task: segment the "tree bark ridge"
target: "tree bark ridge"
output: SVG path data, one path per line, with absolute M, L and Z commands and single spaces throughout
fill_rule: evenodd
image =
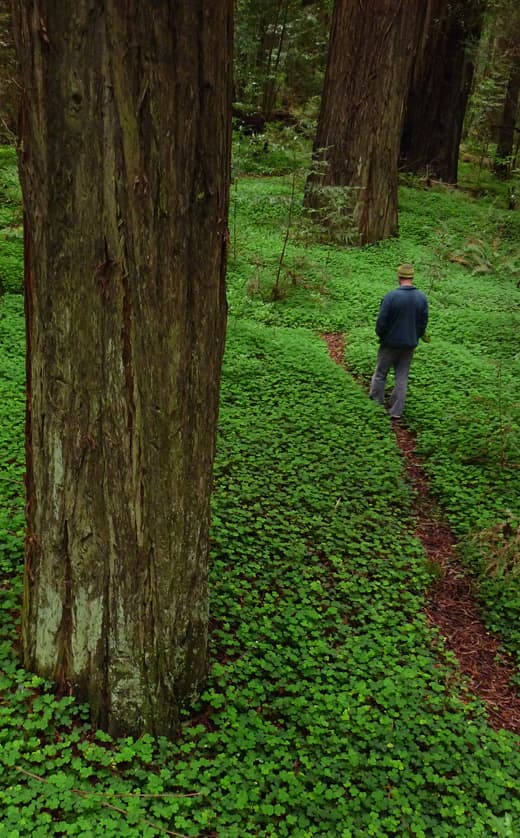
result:
M 205 676 L 207 661 L 209 487 L 216 429 L 220 367 L 225 335 L 225 277 L 230 138 L 231 68 L 231 1 L 213 5 L 206 0 L 166 2 L 53 2 L 13 3 L 18 45 L 24 69 L 25 99 L 20 165 L 26 215 L 26 297 L 28 341 L 28 530 L 23 639 L 25 664 L 91 702 L 95 720 L 113 732 L 150 730 L 168 734 L 176 729 L 181 701 L 196 694 Z

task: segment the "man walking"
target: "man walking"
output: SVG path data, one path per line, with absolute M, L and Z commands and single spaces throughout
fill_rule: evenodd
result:
M 370 386 L 370 397 L 383 405 L 386 381 L 389 370 L 393 366 L 395 373 L 395 386 L 390 399 L 389 416 L 397 419 L 402 415 L 406 396 L 409 370 L 414 351 L 420 338 L 424 336 L 428 320 L 428 303 L 425 294 L 413 285 L 414 270 L 412 264 L 403 264 L 398 269 L 398 277 L 399 287 L 386 294 L 381 303 L 375 329 L 380 342 L 376 367 Z

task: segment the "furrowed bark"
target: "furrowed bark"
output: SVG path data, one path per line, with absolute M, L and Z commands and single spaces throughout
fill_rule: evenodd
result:
M 397 187 L 399 144 L 404 107 L 412 60 L 417 50 L 427 4 L 415 0 L 405 3 L 400 0 L 336 0 L 334 9 L 324 90 L 314 149 L 314 160 L 320 167 L 308 177 L 305 201 L 306 206 L 318 211 L 318 218 L 327 219 L 327 194 L 323 187 L 346 187 L 345 223 L 351 226 L 354 243 L 365 244 L 398 234 Z
M 470 48 L 480 36 L 484 3 L 480 0 L 459 0 L 455 4 L 444 0 L 429 0 L 432 8 L 424 47 L 414 64 L 412 79 L 406 105 L 406 110 L 401 141 L 401 169 L 412 172 L 427 172 L 434 177 L 453 183 L 457 183 L 459 150 L 465 113 L 472 82 L 474 68 Z
M 220 368 L 225 336 L 225 277 L 230 141 L 231 67 L 231 3 L 202 0 L 149 1 L 12 2 L 25 91 L 20 148 L 20 168 L 26 217 L 26 301 L 28 346 L 27 503 L 28 526 L 23 623 L 24 664 L 91 703 L 94 721 L 115 733 L 149 731 L 169 735 L 175 732 L 181 703 L 197 694 L 206 672 L 208 600 L 207 579 L 210 482 L 216 429 Z

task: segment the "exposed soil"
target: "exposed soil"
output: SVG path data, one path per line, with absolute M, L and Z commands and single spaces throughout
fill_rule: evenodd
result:
M 429 623 L 440 631 L 447 647 L 457 658 L 461 671 L 469 680 L 470 687 L 487 705 L 490 724 L 496 729 L 504 729 L 520 734 L 520 697 L 510 682 L 516 671 L 514 663 L 499 649 L 500 639 L 487 631 L 480 616 L 471 581 L 456 557 L 454 536 L 448 524 L 443 519 L 435 499 L 430 492 L 427 476 L 415 451 L 415 439 L 412 433 L 399 422 L 388 420 L 403 456 L 408 481 L 414 490 L 413 514 L 416 522 L 416 534 L 422 543 L 427 558 L 438 567 L 439 578 L 430 590 L 426 614 Z M 332 359 L 348 371 L 344 356 L 344 336 L 340 334 L 326 334 L 322 336 L 326 342 Z

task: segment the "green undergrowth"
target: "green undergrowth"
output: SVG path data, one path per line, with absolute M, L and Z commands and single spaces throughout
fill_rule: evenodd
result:
M 311 142 L 305 132 L 297 131 L 293 128 L 274 124 L 266 124 L 263 133 L 249 135 L 238 130 L 233 133 L 233 175 L 239 177 L 246 174 L 259 176 L 291 174 L 295 168 L 306 168 L 309 164 L 311 149 Z
M 240 184 L 230 269 L 230 303 L 234 313 L 269 325 L 304 326 L 318 332 L 342 332 L 347 340 L 346 360 L 360 381 L 368 385 L 376 354 L 374 324 L 381 298 L 394 284 L 397 264 L 410 260 L 416 267 L 416 283 L 429 295 L 431 343 L 419 345 L 411 372 L 405 421 L 415 434 L 433 490 L 460 540 L 460 554 L 475 577 L 487 625 L 501 635 L 506 646 L 520 663 L 520 557 L 502 564 L 498 574 L 490 539 L 479 539 L 478 533 L 503 525 L 509 514 L 520 515 L 520 400 L 519 367 L 520 291 L 517 285 L 520 274 L 520 212 L 507 211 L 507 184 L 499 182 L 476 199 L 470 190 L 403 185 L 399 191 L 400 237 L 356 250 L 313 241 L 301 209 L 301 192 L 290 214 L 292 177 L 244 180 Z M 273 290 L 284 239 L 289 234 L 281 273 L 280 292 L 274 300 Z
M 377 409 L 354 382 L 329 360 L 324 343 L 304 330 L 269 327 L 232 318 L 224 368 L 214 504 L 212 564 L 212 670 L 207 689 L 176 745 L 146 737 L 116 741 L 90 731 L 69 698 L 55 701 L 36 678 L 20 670 L 10 644 L 14 628 L 8 622 L 2 647 L 1 747 L 3 835 L 157 835 L 160 828 L 191 836 L 246 838 L 250 836 L 481 835 L 513 836 L 520 827 L 520 801 L 515 794 L 520 778 L 520 756 L 514 736 L 490 731 L 480 706 L 470 700 L 451 660 L 428 627 L 421 610 L 430 578 L 407 512 L 410 502 L 396 445 Z M 21 535 L 12 531 L 13 573 L 22 557 Z M 12 614 L 17 584 L 1 592 L 7 597 L 4 613 Z M 20 414 L 11 432 L 21 449 Z M 3 311 L 4 321 L 22 314 Z
M 14 149 L 10 147 L 0 146 L 0 297 L 3 292 L 21 292 L 23 279 L 23 244 L 22 217 L 20 205 L 20 190 L 18 180 L 16 156 Z
M 213 503 L 211 586 L 211 674 L 199 704 L 187 714 L 178 742 L 112 738 L 90 729 L 86 711 L 69 698 L 55 699 L 49 686 L 20 668 L 17 650 L 23 550 L 23 423 L 24 419 L 23 300 L 13 286 L 0 301 L 0 836 L 151 836 L 171 834 L 201 838 L 355 838 L 362 836 L 490 836 L 513 838 L 520 834 L 520 754 L 517 736 L 489 728 L 483 706 L 470 696 L 453 659 L 427 624 L 423 610 L 433 571 L 413 533 L 410 493 L 388 419 L 364 392 L 375 358 L 374 321 L 382 295 L 393 286 L 396 264 L 411 260 L 431 304 L 431 343 L 420 345 L 412 370 L 405 422 L 415 431 L 432 487 L 461 542 L 461 553 L 477 575 L 488 622 L 500 632 L 514 654 L 520 649 L 518 576 L 507 546 L 513 542 L 519 508 L 518 292 L 509 254 L 499 252 L 493 267 L 508 258 L 503 271 L 483 273 L 459 261 L 469 236 L 496 237 L 505 223 L 494 196 L 474 200 L 454 191 L 401 188 L 401 238 L 355 251 L 316 241 L 298 205 L 291 206 L 294 181 L 287 177 L 242 179 L 236 185 L 229 276 L 230 319 L 223 377 Z M 344 332 L 352 377 L 332 362 L 317 332 Z M 9 220 L 0 222 L 0 263 L 17 210 L 12 153 L 6 155 Z M 13 274 L 21 277 L 21 247 Z

